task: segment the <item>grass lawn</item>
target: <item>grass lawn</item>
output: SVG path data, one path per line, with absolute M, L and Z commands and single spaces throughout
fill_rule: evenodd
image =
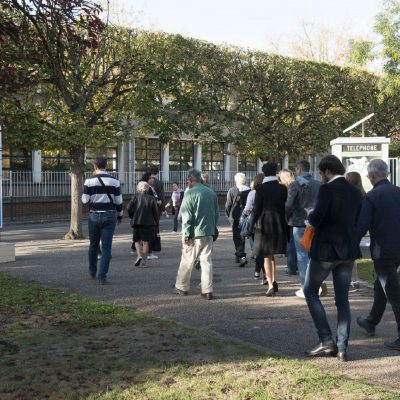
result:
M 0 399 L 107 399 L 111 400 L 144 399 L 320 399 L 399 399 L 398 395 L 386 392 L 317 368 L 309 363 L 272 356 L 257 348 L 237 341 L 221 337 L 204 330 L 194 329 L 134 312 L 132 309 L 95 302 L 77 295 L 45 288 L 35 283 L 18 280 L 0 272 Z
M 374 283 L 375 279 L 375 273 L 373 265 L 373 261 L 370 259 L 360 259 L 362 260 L 357 260 L 357 266 L 359 278 L 365 282 Z

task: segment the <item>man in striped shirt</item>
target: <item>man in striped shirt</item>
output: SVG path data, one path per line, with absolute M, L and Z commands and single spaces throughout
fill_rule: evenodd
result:
M 89 273 L 93 280 L 96 278 L 96 273 L 100 284 L 105 285 L 111 257 L 112 240 L 116 224 L 121 224 L 123 215 L 122 206 L 123 202 L 120 187 L 120 182 L 106 172 L 107 158 L 100 156 L 94 159 L 93 163 L 95 174 L 93 177 L 85 180 L 83 191 L 82 200 L 83 204 L 89 204 L 89 218 L 88 223 L 90 243 L 88 254 L 89 260 Z M 100 246 L 100 240 L 102 245 L 102 254 L 98 274 L 97 273 L 97 263 Z

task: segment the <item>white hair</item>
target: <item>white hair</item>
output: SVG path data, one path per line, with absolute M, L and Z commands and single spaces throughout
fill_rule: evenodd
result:
M 246 181 L 246 177 L 244 173 L 239 172 L 235 174 L 234 179 L 236 183 L 236 184 L 240 185 L 244 185 Z
M 150 187 L 148 183 L 144 181 L 140 181 L 137 185 L 137 192 L 143 193 L 148 191 Z
M 367 168 L 368 172 L 380 178 L 387 178 L 389 174 L 389 171 L 387 163 L 380 159 L 373 159 L 375 160 L 371 160 Z

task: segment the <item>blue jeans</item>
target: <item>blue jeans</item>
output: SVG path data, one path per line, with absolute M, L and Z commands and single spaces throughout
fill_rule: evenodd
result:
M 311 260 L 309 267 L 306 274 L 305 284 L 303 289 L 309 310 L 317 330 L 319 338 L 321 342 L 329 342 L 333 341 L 331 329 L 327 320 L 325 310 L 319 298 L 319 289 L 322 283 L 332 271 L 334 289 L 335 293 L 335 303 L 337 310 L 337 341 L 338 351 L 342 352 L 346 351 L 349 337 L 351 318 L 350 307 L 348 297 L 349 288 L 354 260 L 317 261 Z
M 304 289 L 305 280 L 309 259 L 308 252 L 301 247 L 300 242 L 301 239 L 304 234 L 305 227 L 293 227 L 293 232 L 294 244 L 296 249 L 297 263 L 298 271 L 299 271 L 301 287 Z
M 99 280 L 105 280 L 108 272 L 111 255 L 112 241 L 117 219 L 115 212 L 95 213 L 91 212 L 89 216 L 88 224 L 90 244 L 88 253 L 89 261 L 89 274 L 93 277 L 95 277 L 97 272 L 97 259 L 100 246 L 100 241 L 101 239 L 102 254 L 100 262 L 99 271 L 97 276 Z
M 397 272 L 397 268 L 400 263 L 400 259 L 378 259 L 374 261 L 374 266 L 377 276 L 374 285 L 374 302 L 370 313 L 367 319 L 374 328 L 380 321 L 386 308 L 387 300 L 391 304 L 397 324 L 398 336 L 400 339 L 400 287 L 399 278 Z
M 297 271 L 297 258 L 296 249 L 293 236 L 293 229 L 294 228 L 290 227 L 290 242 L 287 242 L 287 246 L 286 249 L 288 273 L 291 275 L 296 275 Z

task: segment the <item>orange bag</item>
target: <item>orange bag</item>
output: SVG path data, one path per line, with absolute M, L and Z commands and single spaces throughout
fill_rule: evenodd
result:
M 300 241 L 300 245 L 308 252 L 310 251 L 312 242 L 314 236 L 315 230 L 315 228 L 311 226 L 307 226 L 305 229 L 304 233 Z

